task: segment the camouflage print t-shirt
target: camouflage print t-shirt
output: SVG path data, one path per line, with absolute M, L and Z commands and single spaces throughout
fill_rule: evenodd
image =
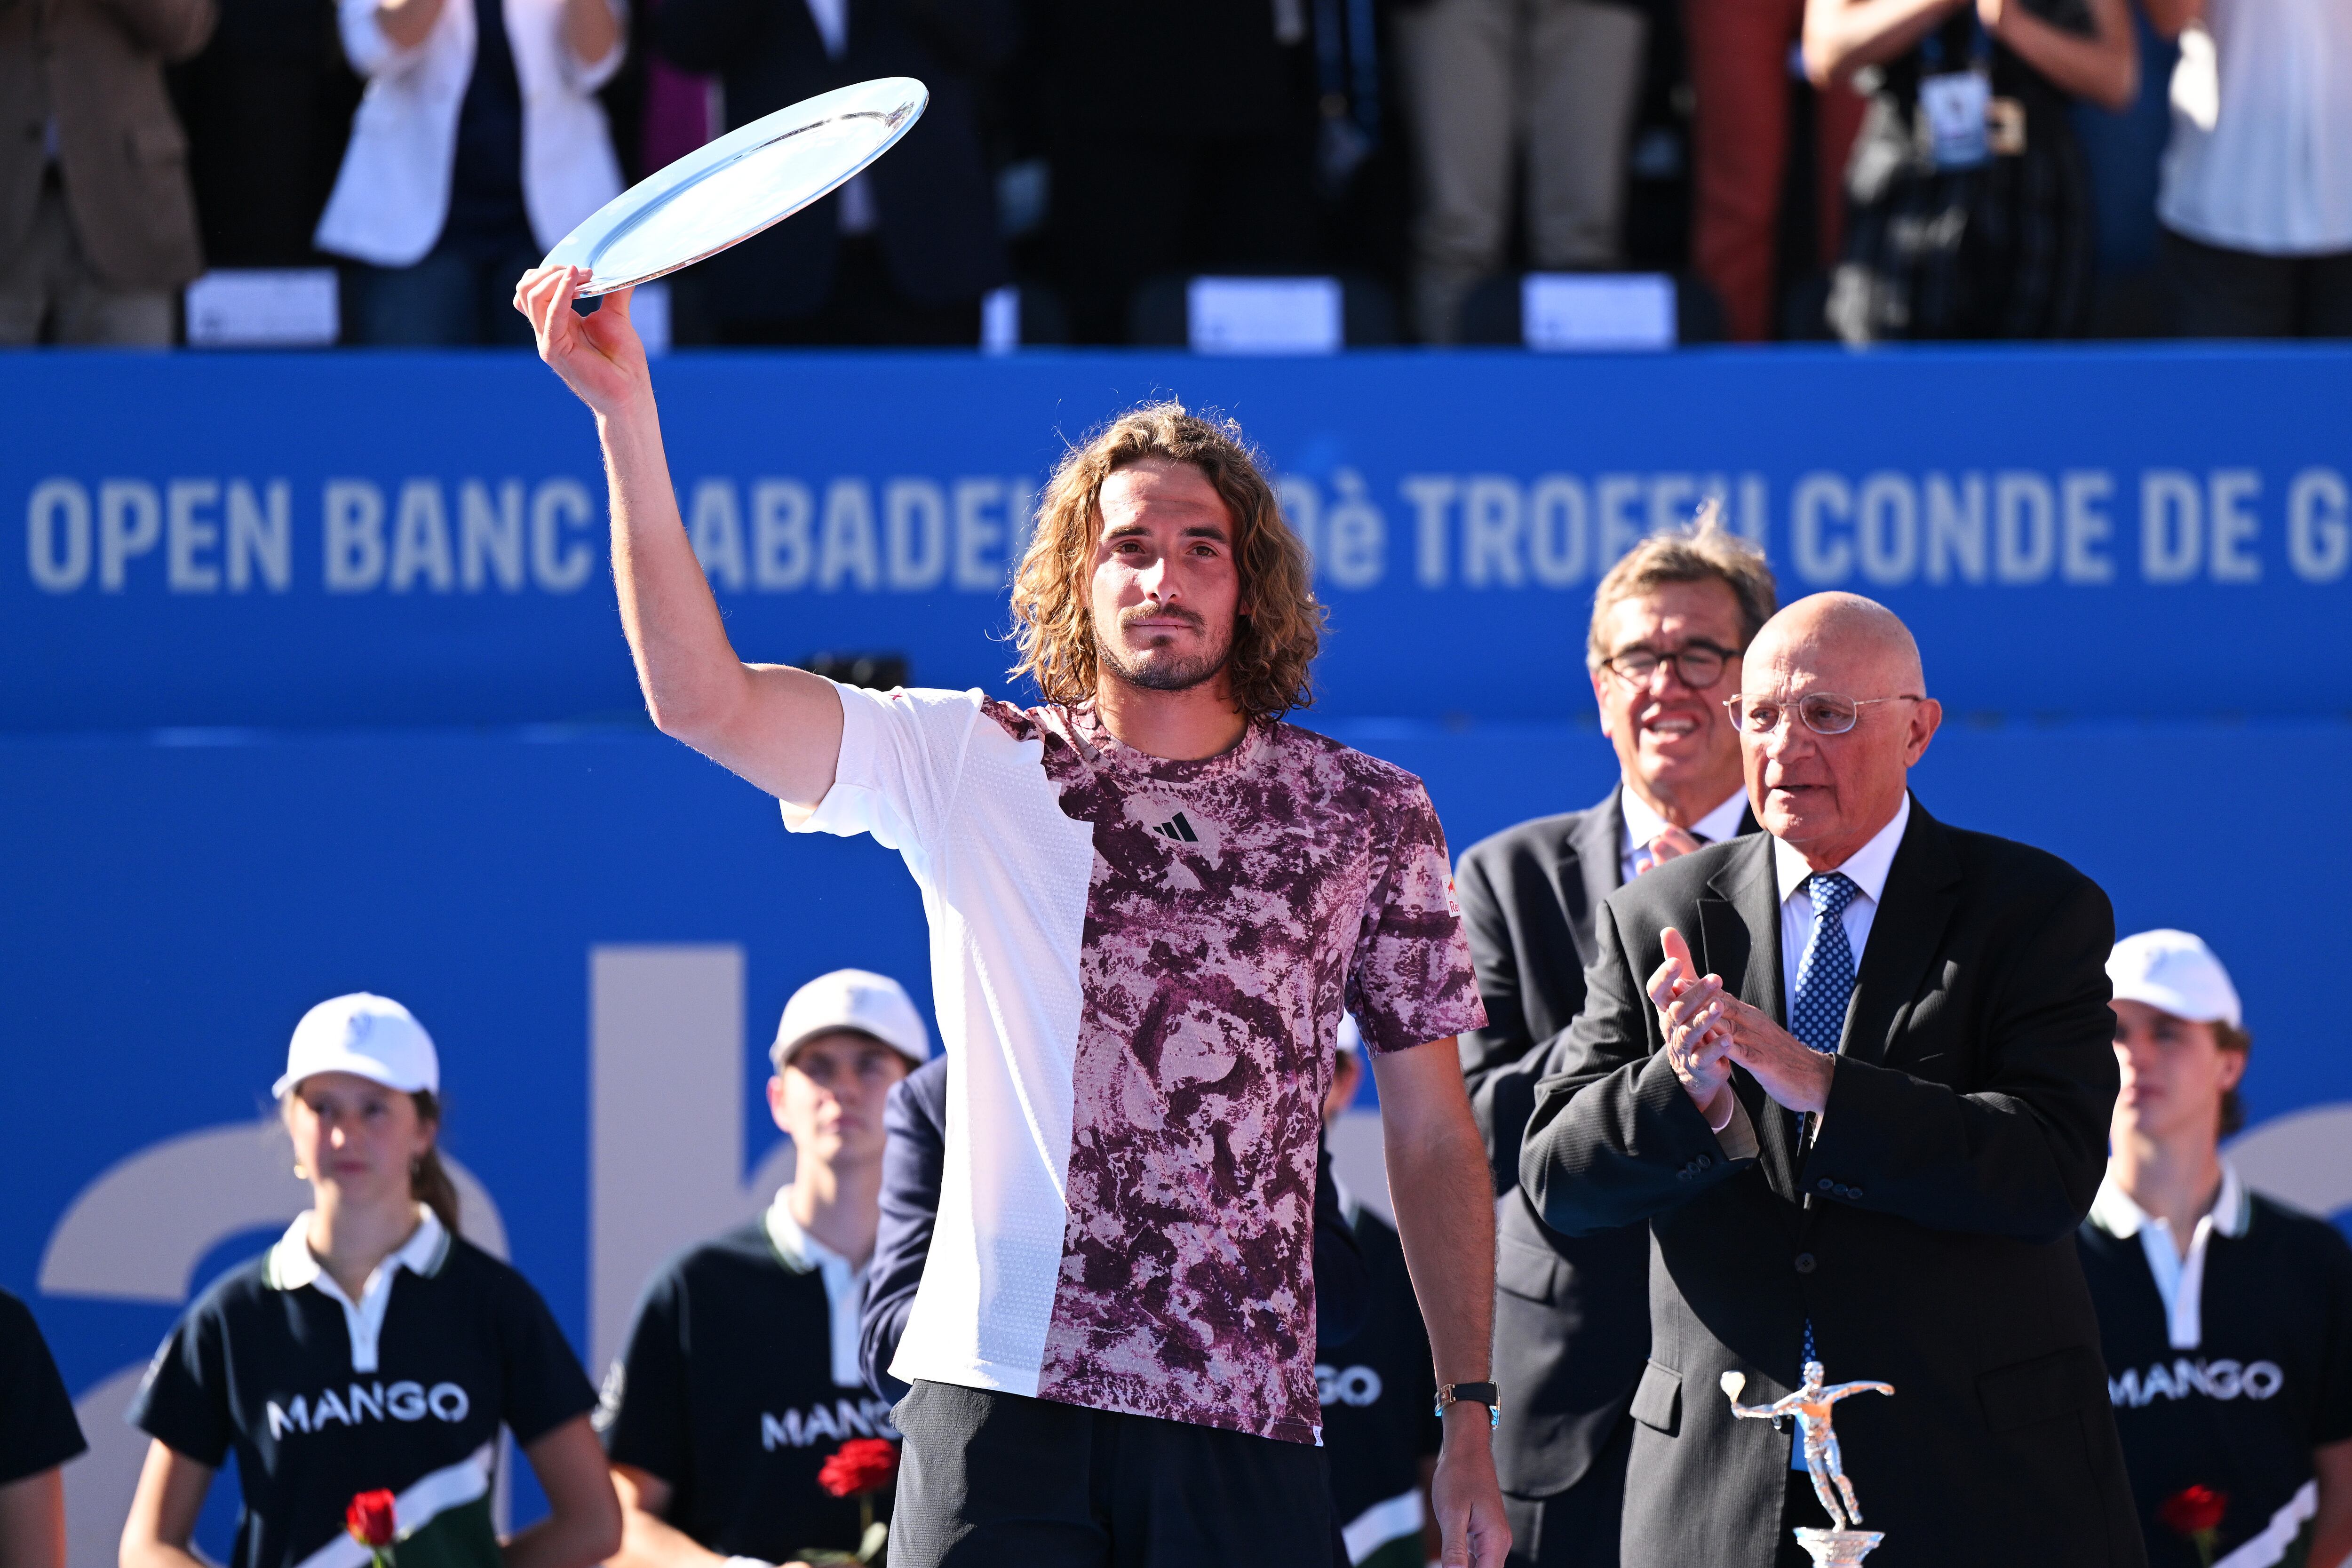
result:
M 950 1055 L 947 1152 L 938 1228 L 893 1373 L 1308 1442 L 1320 1434 L 1310 1260 L 1317 1142 L 1339 1017 L 1351 1012 L 1373 1053 L 1411 1047 L 1484 1025 L 1436 815 L 1418 780 L 1390 765 L 1291 725 L 1255 726 L 1226 754 L 1189 763 L 1153 759 L 1118 743 L 1083 710 L 1016 709 L 971 692 L 840 690 L 845 725 L 835 786 L 813 812 L 785 811 L 793 830 L 870 835 L 901 854 L 925 896 L 939 1023 Z

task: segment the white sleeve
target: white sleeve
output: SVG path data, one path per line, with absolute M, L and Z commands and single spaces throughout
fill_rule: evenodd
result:
M 900 689 L 886 694 L 835 683 L 845 722 L 833 787 L 813 809 L 782 803 L 784 824 L 793 833 L 823 832 L 844 837 L 869 834 L 878 842 L 901 853 L 928 858 L 950 806 L 972 730 L 982 716 L 982 693 Z

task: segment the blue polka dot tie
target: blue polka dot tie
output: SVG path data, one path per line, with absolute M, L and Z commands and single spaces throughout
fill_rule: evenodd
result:
M 1854 955 L 1841 917 L 1860 889 L 1841 872 L 1815 873 L 1806 881 L 1813 907 L 1813 923 L 1798 971 L 1790 1028 L 1795 1037 L 1815 1051 L 1835 1055 L 1840 1043 L 1855 976 Z
M 1806 884 L 1813 905 L 1813 923 L 1799 966 L 1790 1031 L 1812 1050 L 1834 1055 L 1841 1042 L 1846 1013 L 1855 980 L 1855 965 L 1851 943 L 1842 921 L 1843 913 L 1860 889 L 1841 872 L 1811 874 Z M 1809 1318 L 1804 1324 L 1803 1362 L 1816 1360 L 1814 1329 Z M 1791 1444 L 1791 1469 L 1804 1469 L 1801 1444 Z

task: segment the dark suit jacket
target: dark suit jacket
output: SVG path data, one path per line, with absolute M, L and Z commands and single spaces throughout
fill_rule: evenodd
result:
M 973 299 L 1006 279 L 993 193 L 982 149 L 976 101 L 980 79 L 1010 55 L 1017 26 L 1013 0 L 848 0 L 847 48 L 839 62 L 829 58 L 804 0 L 663 0 L 652 21 L 656 48 L 681 68 L 720 75 L 730 130 L 813 95 L 875 78 L 905 75 L 923 80 L 931 94 L 924 115 L 867 173 L 879 220 L 876 237 L 900 288 L 918 302 L 936 305 Z M 832 288 L 840 198 L 836 195 L 695 268 L 716 316 L 722 321 L 779 321 L 808 314 L 822 306 Z
M 859 1359 L 868 1386 L 893 1403 L 906 1394 L 907 1386 L 887 1375 L 919 1285 L 935 1225 L 944 1160 L 948 1061 L 941 1056 L 919 1068 L 889 1090 L 885 1108 L 886 1144 L 877 1243 L 866 1274 L 861 1313 Z M 1312 1267 L 1317 1304 L 1318 1344 L 1339 1344 L 1352 1338 L 1364 1325 L 1371 1302 L 1370 1268 L 1339 1204 L 1327 1150 L 1319 1154 Z
M 2071 1237 L 2100 1182 L 2117 1077 L 2104 963 L 2113 942 L 2112 909 L 2096 885 L 2043 851 L 1940 824 L 1915 804 L 1863 956 L 1826 1110 L 1811 1146 L 1744 1071 L 1734 1083 L 1761 1142 L 1760 1158 L 1730 1159 L 1671 1071 L 1642 981 L 1662 962 L 1661 931 L 1683 931 L 1702 969 L 1778 1021 L 1785 1015 L 1773 841 L 1760 834 L 1680 858 L 1613 894 L 1601 909 L 1587 1005 L 1571 1030 L 1567 1072 L 1541 1085 L 1523 1152 L 1522 1184 L 1545 1221 L 1573 1235 L 1647 1218 L 1652 1228 L 1652 1351 L 1632 1407 L 1636 1425 L 1622 1534 L 1625 1568 L 1707 1563 L 1769 1568 L 1780 1547 L 1790 1438 L 1760 1421 L 1734 1421 L 1717 1382 L 1729 1370 L 1748 1374 L 1747 1403 L 1769 1403 L 1794 1386 L 1808 1320 L 1831 1380 L 1885 1379 L 1899 1392 L 1841 1404 L 1835 1422 L 1869 1527 L 1886 1531 L 1908 1564 L 1975 1568 L 2015 1555 L 2021 1541 L 2046 1562 L 2137 1568 L 2145 1561 L 2106 1394 L 2096 1321 Z
M 1584 967 L 1594 958 L 1594 913 L 1621 882 L 1622 787 L 1590 809 L 1526 822 L 1471 847 L 1457 868 L 1457 889 L 1488 1026 L 1459 1037 L 1465 1073 L 1498 1191 L 1495 1375 L 1504 1401 L 1494 1445 L 1503 1489 L 1530 1499 L 1554 1496 L 1580 1482 L 1622 1419 L 1641 1373 L 1649 1340 L 1646 1230 L 1630 1226 L 1571 1239 L 1544 1226 L 1518 1188 L 1520 1145 L 1538 1081 L 1559 1070 L 1568 1029 L 1585 1001 Z M 1754 832 L 1753 818 L 1743 814 L 1742 832 Z

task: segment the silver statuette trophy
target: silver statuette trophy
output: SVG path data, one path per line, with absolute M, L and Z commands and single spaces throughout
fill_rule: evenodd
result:
M 1839 1444 L 1832 1426 L 1832 1408 L 1836 1402 L 1864 1391 L 1892 1395 L 1895 1388 L 1882 1382 L 1856 1382 L 1825 1386 L 1822 1363 L 1807 1360 L 1802 1368 L 1802 1383 L 1795 1392 L 1769 1405 L 1751 1406 L 1738 1402 L 1746 1383 L 1745 1373 L 1727 1371 L 1719 1381 L 1736 1417 L 1779 1421 L 1792 1415 L 1798 1424 L 1804 1462 L 1815 1492 L 1834 1525 L 1834 1529 L 1796 1528 L 1792 1533 L 1818 1568 L 1858 1568 L 1865 1555 L 1884 1541 L 1884 1532 L 1858 1529 L 1864 1521 L 1853 1486 L 1843 1472 Z

